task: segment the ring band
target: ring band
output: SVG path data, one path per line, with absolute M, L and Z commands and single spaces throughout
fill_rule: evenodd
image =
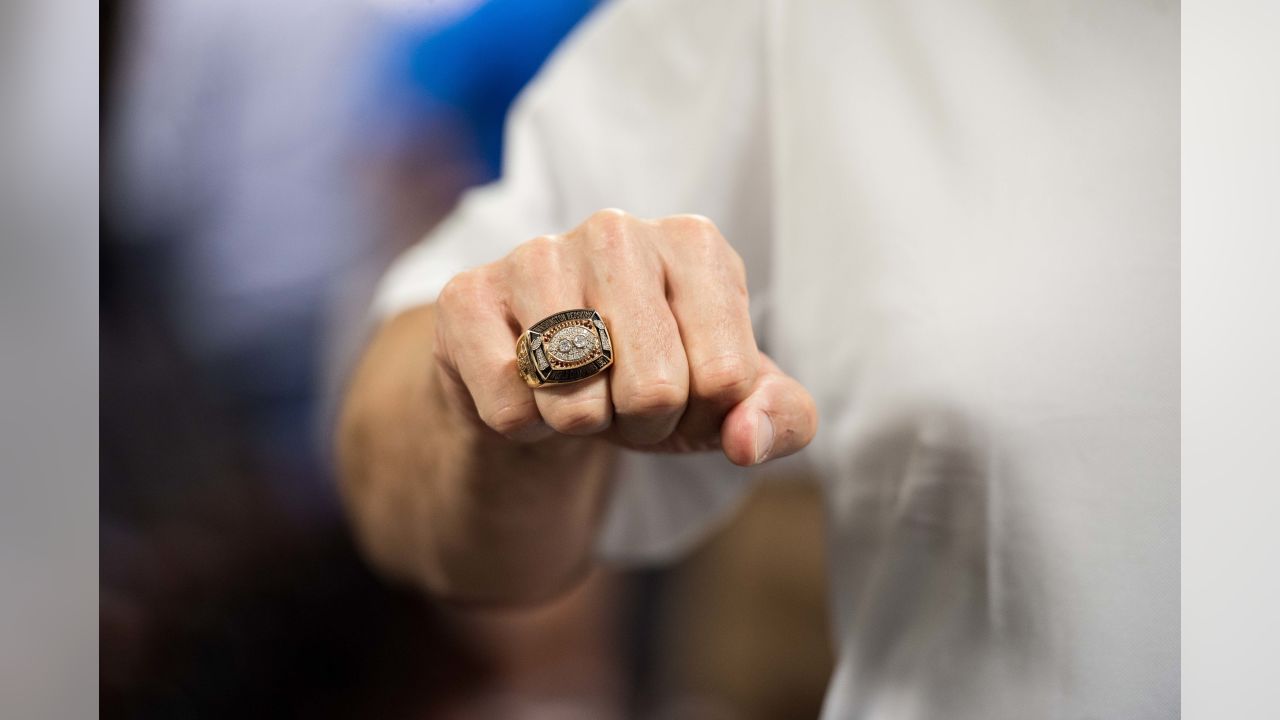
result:
M 544 318 L 521 334 L 516 346 L 517 369 L 521 378 L 532 388 L 577 382 L 597 375 L 613 364 L 613 348 L 608 330 L 598 312 L 589 308 L 563 311 Z

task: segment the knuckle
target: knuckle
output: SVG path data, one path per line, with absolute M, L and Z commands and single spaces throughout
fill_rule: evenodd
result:
M 687 403 L 688 394 L 686 389 L 668 381 L 643 382 L 633 391 L 622 395 L 615 403 L 620 414 L 636 417 L 661 417 L 683 410 Z
M 447 282 L 438 295 L 437 304 L 442 306 L 460 308 L 467 307 L 481 300 L 488 293 L 488 286 L 482 273 L 477 270 L 469 270 L 457 274 Z
M 746 269 L 744 261 L 711 220 L 701 215 L 678 215 L 666 219 L 668 241 L 680 245 L 683 255 L 709 267 L 719 268 L 745 287 Z
M 718 247 L 725 244 L 724 239 L 714 222 L 705 216 L 696 214 L 682 214 L 668 217 L 666 223 L 669 229 L 679 235 L 683 241 Z
M 693 384 L 695 394 L 701 398 L 716 400 L 738 401 L 750 394 L 756 380 L 757 366 L 741 354 L 729 353 L 702 363 L 694 372 Z
M 589 216 L 583 224 L 584 234 L 592 249 L 598 251 L 614 249 L 627 242 L 633 236 L 629 228 L 635 219 L 623 211 L 615 209 L 604 209 L 596 212 Z
M 618 208 L 605 208 L 593 212 L 584 222 L 585 227 L 593 229 L 607 229 L 623 227 L 634 219 L 630 214 Z
M 489 427 L 500 434 L 509 437 L 519 434 L 540 422 L 541 418 L 534 401 L 530 400 L 500 405 L 481 411 L 481 419 Z
M 544 235 L 529 240 L 516 247 L 509 255 L 509 260 L 518 267 L 525 268 L 546 268 L 553 267 L 559 263 L 561 248 L 558 239 L 553 236 Z
M 596 398 L 565 400 L 548 413 L 547 423 L 554 429 L 562 434 L 573 435 L 589 435 L 601 432 L 609 427 L 611 420 L 606 403 Z

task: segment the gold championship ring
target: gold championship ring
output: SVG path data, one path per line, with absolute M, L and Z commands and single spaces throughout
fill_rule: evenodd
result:
M 517 368 L 522 379 L 532 388 L 577 382 L 599 374 L 613 363 L 613 349 L 608 331 L 599 313 L 592 309 L 575 309 L 560 312 L 543 319 L 520 335 L 516 346 Z

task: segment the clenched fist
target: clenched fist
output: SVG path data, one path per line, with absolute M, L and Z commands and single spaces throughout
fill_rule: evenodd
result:
M 816 431 L 817 415 L 812 398 L 800 384 L 784 374 L 755 345 L 748 309 L 748 295 L 743 262 L 708 219 L 687 214 L 646 221 L 615 210 L 603 210 L 563 236 L 543 236 L 524 243 L 500 261 L 457 275 L 437 297 L 434 357 L 452 410 L 513 440 L 535 442 L 556 434 L 600 437 L 630 448 L 680 452 L 720 448 L 735 464 L 750 465 L 793 453 L 808 444 Z M 608 325 L 616 359 L 610 370 L 578 383 L 530 389 L 517 373 L 514 349 L 518 333 L 545 317 L 563 310 L 588 307 L 598 309 Z

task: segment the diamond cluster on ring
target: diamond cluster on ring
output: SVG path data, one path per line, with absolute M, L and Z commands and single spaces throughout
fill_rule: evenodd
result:
M 544 345 L 548 354 L 554 363 L 564 366 L 577 365 L 599 354 L 600 342 L 596 334 L 589 326 L 574 323 L 555 329 L 544 338 Z

